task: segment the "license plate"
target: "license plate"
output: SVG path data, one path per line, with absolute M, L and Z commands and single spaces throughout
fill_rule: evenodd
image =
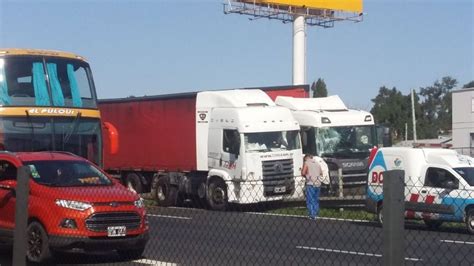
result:
M 107 231 L 108 237 L 117 237 L 126 236 L 126 227 L 124 226 L 110 226 L 112 227 L 107 227 Z
M 282 193 L 286 192 L 286 188 L 285 186 L 281 186 L 279 187 L 275 187 L 274 189 L 274 193 Z

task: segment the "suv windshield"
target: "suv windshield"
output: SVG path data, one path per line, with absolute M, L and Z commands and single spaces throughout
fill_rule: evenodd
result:
M 464 168 L 454 168 L 454 169 L 458 174 L 462 176 L 465 181 L 471 186 L 474 186 L 474 167 L 466 167 Z
M 301 148 L 299 131 L 295 130 L 296 131 L 283 131 L 271 132 L 249 133 L 244 133 L 245 147 L 246 152 L 264 152 L 271 151 L 292 150 Z
M 40 184 L 48 186 L 66 187 L 87 186 L 98 186 L 111 185 L 112 181 L 93 165 L 83 161 L 30 161 L 25 163 L 30 169 L 34 181 Z

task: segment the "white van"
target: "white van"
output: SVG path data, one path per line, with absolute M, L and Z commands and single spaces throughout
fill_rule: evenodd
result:
M 474 235 L 474 159 L 460 154 L 453 150 L 443 149 L 389 147 L 379 149 L 369 163 L 368 183 L 366 207 L 369 212 L 376 213 L 378 220 L 382 223 L 383 195 L 383 180 L 384 172 L 390 170 L 405 170 L 405 218 L 410 219 L 422 219 L 430 228 L 438 228 L 444 221 L 455 222 L 465 222 L 469 232 Z

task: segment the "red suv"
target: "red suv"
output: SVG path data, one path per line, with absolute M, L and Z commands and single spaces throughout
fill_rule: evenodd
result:
M 20 196 L 15 193 L 17 170 L 20 166 L 27 166 L 31 172 L 29 184 L 30 188 L 28 208 L 28 223 L 27 234 L 28 238 L 27 257 L 30 262 L 43 262 L 51 257 L 52 252 L 79 249 L 85 251 L 99 251 L 116 250 L 123 259 L 135 259 L 141 256 L 148 240 L 148 223 L 143 201 L 139 196 L 108 176 L 96 166 L 84 159 L 69 153 L 57 152 L 40 152 L 20 153 L 0 152 L 0 241 L 5 240 L 11 243 L 13 239 L 13 231 L 15 224 L 15 198 Z

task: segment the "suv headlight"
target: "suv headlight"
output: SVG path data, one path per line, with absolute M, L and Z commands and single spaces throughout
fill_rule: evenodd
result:
M 84 211 L 92 207 L 92 205 L 88 203 L 75 201 L 69 200 L 56 200 L 56 205 L 66 208 L 80 211 Z
M 134 202 L 135 207 L 140 208 L 144 208 L 145 204 L 144 205 L 144 200 L 141 198 L 135 201 Z

